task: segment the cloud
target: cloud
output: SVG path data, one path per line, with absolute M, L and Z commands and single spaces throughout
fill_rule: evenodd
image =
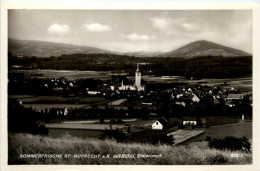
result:
M 105 25 L 98 23 L 91 23 L 93 24 L 88 24 L 84 25 L 84 29 L 85 27 L 88 31 L 93 32 L 106 32 L 111 30 L 111 27 L 109 25 Z
M 55 24 L 51 24 L 53 25 L 49 26 L 48 31 L 48 33 L 56 35 L 61 36 L 69 34 L 71 30 L 70 28 L 71 27 L 67 25 Z
M 157 38 L 154 36 L 140 35 L 136 33 L 133 33 L 129 35 L 124 35 L 123 37 L 132 41 L 145 41 Z
M 172 23 L 172 20 L 167 18 L 163 18 L 153 17 L 155 18 L 150 18 L 151 21 L 153 25 L 153 27 L 157 28 L 162 31 L 164 31 L 169 28 Z
M 185 18 L 176 18 L 176 19 L 160 17 L 154 17 L 149 19 L 152 23 L 153 27 L 160 30 L 162 32 L 168 35 L 178 35 L 184 31 L 189 32 L 198 31 L 199 29 L 199 27 L 197 25 L 190 23 L 187 22 Z
M 187 23 L 182 23 L 181 25 L 185 30 L 186 31 L 195 31 L 199 30 L 199 27 L 194 25 L 195 24 Z

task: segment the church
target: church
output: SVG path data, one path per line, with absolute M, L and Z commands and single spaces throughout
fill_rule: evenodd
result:
M 121 90 L 125 90 L 136 91 L 136 89 L 139 93 L 139 91 L 143 91 L 145 90 L 144 86 L 141 85 L 141 73 L 139 69 L 139 64 L 137 64 L 137 69 L 135 73 L 135 81 L 134 85 L 124 85 L 123 81 L 122 79 L 122 83 L 121 86 L 117 89 Z

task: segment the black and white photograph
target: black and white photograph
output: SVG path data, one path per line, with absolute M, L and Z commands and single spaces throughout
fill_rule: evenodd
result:
M 203 165 L 253 165 L 253 124 L 256 118 L 253 109 L 253 80 L 254 43 L 253 30 L 254 21 L 252 9 L 93 9 L 33 9 L 27 8 L 15 9 L 9 8 L 7 12 L 7 49 L 6 53 L 7 73 L 6 121 L 7 129 L 7 165 Z

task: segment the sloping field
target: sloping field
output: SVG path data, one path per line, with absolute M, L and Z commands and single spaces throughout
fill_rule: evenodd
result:
M 200 135 L 206 132 L 203 130 L 177 130 L 177 131 L 167 134 L 169 136 L 173 136 L 174 140 L 174 145 L 177 145 L 182 143 L 190 139 Z
M 223 151 L 206 148 L 200 148 L 196 146 L 175 146 L 175 147 L 164 145 L 157 145 L 157 146 L 145 144 L 124 144 L 109 140 L 102 140 L 90 138 L 84 139 L 69 136 L 69 135 L 61 137 L 55 138 L 31 135 L 32 134 L 9 134 L 8 143 L 9 143 L 8 154 L 8 164 L 82 164 L 107 165 L 114 164 L 145 165 L 190 165 L 229 164 L 252 164 L 252 154 L 248 153 L 236 152 L 244 157 L 236 158 L 231 158 L 232 151 Z
M 221 139 L 226 137 L 227 136 L 233 136 L 237 138 L 241 138 L 244 136 L 248 138 L 248 139 L 252 139 L 252 122 L 248 121 L 240 121 L 239 123 L 229 124 L 224 125 L 212 126 L 208 129 L 205 130 L 205 134 L 203 134 L 192 139 L 187 142 L 187 143 L 196 142 L 205 141 L 206 137 L 216 138 L 220 138 Z

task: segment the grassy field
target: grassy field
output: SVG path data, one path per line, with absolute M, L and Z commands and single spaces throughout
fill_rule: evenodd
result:
M 192 165 L 227 164 L 252 164 L 252 153 L 235 152 L 244 157 L 235 158 L 231 158 L 232 151 L 222 151 L 206 148 L 201 148 L 197 146 L 179 146 L 175 147 L 164 145 L 155 146 L 146 144 L 123 144 L 110 140 L 102 140 L 90 138 L 84 139 L 74 137 L 67 135 L 60 137 L 50 137 L 38 136 L 27 134 L 9 134 L 8 141 L 9 141 L 8 156 L 8 160 L 9 164 L 93 164 L 97 165 L 104 164 L 116 164 L 145 165 L 149 164 L 160 165 Z M 47 154 L 44 156 L 39 157 L 39 154 Z M 55 154 L 55 157 L 49 156 Z
M 206 131 L 197 129 L 195 130 L 178 130 L 174 132 L 168 134 L 169 137 L 169 135 L 172 136 L 174 139 L 174 144 L 176 145 L 184 142 L 195 137 L 200 135 L 204 133 Z
M 229 85 L 224 87 L 227 88 L 233 87 L 238 88 L 242 91 L 252 91 L 252 78 L 250 77 L 241 78 L 219 79 L 212 79 L 190 80 L 175 80 L 175 77 L 169 78 L 168 79 L 164 77 L 157 77 L 145 75 L 141 77 L 146 81 L 148 82 L 167 83 L 179 83 L 198 84 L 198 82 L 207 82 L 201 85 L 215 86 L 219 86 L 225 82 Z M 58 78 L 63 77 L 69 80 L 74 80 L 90 78 L 104 80 L 110 79 L 113 74 L 110 72 L 108 72 L 104 74 L 102 72 L 96 71 L 86 71 L 66 70 L 27 70 L 23 71 L 16 71 L 21 73 L 25 72 L 28 74 L 39 74 L 42 76 L 32 76 L 32 78 Z M 134 76 L 130 77 L 127 77 L 131 80 L 134 80 Z M 121 74 L 125 74 L 127 73 L 123 73 Z
M 78 129 L 63 129 L 52 128 L 48 129 L 49 133 L 47 134 L 51 137 L 60 137 L 61 135 L 65 135 L 69 134 L 69 135 L 81 138 L 97 138 L 101 136 L 104 132 L 105 131 L 95 130 Z
M 44 125 L 48 128 L 53 128 L 70 129 L 81 129 L 98 130 L 103 130 L 110 129 L 110 124 L 86 124 L 70 123 L 61 123 L 63 124 L 57 123 L 48 123 Z M 118 128 L 119 129 L 123 128 L 124 126 L 124 124 L 113 124 L 112 126 L 112 130 L 113 128 L 114 130 Z
M 26 97 L 26 95 L 10 95 L 11 98 L 16 98 L 24 104 L 106 104 L 111 101 L 109 100 L 107 100 L 103 97 L 68 97 L 50 96 L 31 96 Z
M 205 130 L 205 134 L 203 134 L 191 140 L 187 141 L 187 145 L 188 144 L 192 142 L 196 142 L 205 141 L 205 138 L 208 136 L 212 138 L 224 138 L 227 136 L 233 136 L 237 138 L 241 138 L 244 136 L 248 138 L 248 139 L 252 139 L 252 122 L 248 121 L 240 121 L 239 123 L 229 124 L 224 125 L 212 126 L 208 129 Z

